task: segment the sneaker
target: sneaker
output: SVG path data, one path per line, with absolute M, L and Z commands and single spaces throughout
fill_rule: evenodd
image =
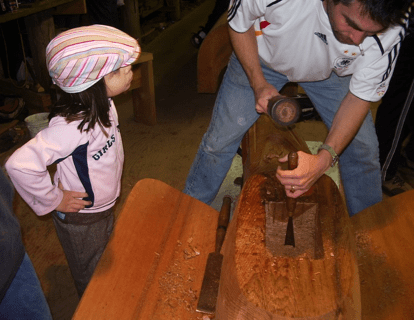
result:
M 191 43 L 194 47 L 198 49 L 201 45 L 203 41 L 206 36 L 206 34 L 203 28 L 201 26 L 200 30 L 191 37 Z
M 402 193 L 413 189 L 400 175 L 398 172 L 395 176 L 390 179 L 386 180 L 383 182 L 382 189 L 385 194 L 391 197 Z

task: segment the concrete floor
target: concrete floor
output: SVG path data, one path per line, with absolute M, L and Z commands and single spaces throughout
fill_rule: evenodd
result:
M 216 94 L 198 94 L 196 76 L 197 50 L 190 45 L 191 34 L 197 31 L 200 25 L 204 24 L 214 4 L 214 0 L 206 0 L 195 10 L 178 22 L 168 28 L 142 50 L 154 53 L 154 71 L 156 87 L 156 100 L 158 123 L 154 126 L 147 126 L 133 121 L 132 104 L 130 93 L 122 94 L 114 99 L 118 110 L 125 151 L 125 164 L 122 182 L 122 193 L 116 208 L 116 215 L 118 215 L 127 196 L 136 182 L 144 178 L 152 178 L 160 180 L 179 190 L 183 189 L 186 177 L 202 137 L 208 126 Z M 54 318 L 61 320 L 70 319 L 78 303 L 78 299 L 63 252 L 58 241 L 50 216 L 37 217 L 29 207 L 16 194 L 15 211 L 21 221 L 24 242 L 38 274 Z M 219 209 L 223 195 L 229 194 L 236 200 L 240 187 L 233 184 L 234 178 L 241 175 L 240 157 L 236 156 L 231 172 L 214 204 L 215 208 Z M 298 125 L 298 130 L 305 140 L 314 141 L 323 141 L 327 131 L 321 122 L 310 121 Z

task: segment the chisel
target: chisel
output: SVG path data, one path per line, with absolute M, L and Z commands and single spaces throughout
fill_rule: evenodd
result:
M 216 233 L 216 237 L 215 252 L 209 253 L 199 298 L 196 311 L 211 314 L 215 313 L 218 294 L 223 256 L 220 252 L 225 236 L 230 217 L 231 199 L 229 196 L 224 196 L 223 202 L 218 219 L 218 225 Z
M 289 217 L 288 222 L 285 240 L 285 245 L 291 245 L 295 248 L 294 230 L 293 225 L 293 214 L 295 210 L 296 206 L 296 198 L 287 197 L 286 200 L 286 205 Z M 298 162 L 298 154 L 295 152 L 290 152 L 288 156 L 288 168 L 289 170 L 293 170 L 297 168 Z

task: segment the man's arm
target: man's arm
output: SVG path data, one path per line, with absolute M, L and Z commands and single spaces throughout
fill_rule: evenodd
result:
M 370 106 L 370 102 L 358 98 L 350 92 L 348 92 L 341 104 L 341 105 L 334 118 L 332 125 L 325 142 L 335 150 L 337 154 L 341 154 L 349 143 L 350 143 L 357 133 L 369 111 Z
M 270 98 L 280 94 L 275 87 L 270 84 L 265 80 L 260 64 L 259 60 L 258 47 L 254 27 L 253 25 L 249 30 L 243 33 L 239 33 L 235 31 L 229 26 L 229 32 L 232 45 L 236 55 L 244 70 L 248 78 L 255 95 L 257 112 L 262 113 L 267 111 L 267 103 Z
M 336 114 L 331 128 L 325 141 L 326 144 L 332 147 L 337 154 L 341 154 L 355 136 L 363 122 L 369 110 L 370 102 L 362 100 L 348 92 L 341 104 L 340 108 Z M 299 151 L 299 164 L 296 170 L 291 171 L 278 168 L 276 176 L 285 187 L 286 191 L 290 190 L 291 186 L 295 186 L 296 193 L 287 192 L 288 196 L 296 198 L 304 193 L 330 168 L 332 161 L 332 156 L 327 150 L 322 150 L 316 155 L 310 155 Z M 280 160 L 287 161 L 287 156 Z

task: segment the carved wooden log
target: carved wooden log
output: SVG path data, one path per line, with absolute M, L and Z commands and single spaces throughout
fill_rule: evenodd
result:
M 293 151 L 301 150 L 308 151 L 306 145 L 291 128 L 277 128 L 268 117 L 262 116 L 250 130 L 243 147 L 247 154 L 244 162 L 245 182 L 223 246 L 224 257 L 216 315 L 218 319 L 360 319 L 361 314 L 359 278 L 354 238 L 349 218 L 340 194 L 334 182 L 325 175 L 317 182 L 309 195 L 298 198 L 298 202 L 294 216 L 296 247 L 284 246 L 283 242 L 279 244 L 280 250 L 272 253 L 266 241 L 266 232 L 269 228 L 266 224 L 266 206 L 269 202 L 269 192 L 273 187 L 277 221 L 281 227 L 275 232 L 284 236 L 287 223 L 287 215 L 283 215 L 285 196 L 283 188 L 273 177 L 279 164 L 278 157 Z

